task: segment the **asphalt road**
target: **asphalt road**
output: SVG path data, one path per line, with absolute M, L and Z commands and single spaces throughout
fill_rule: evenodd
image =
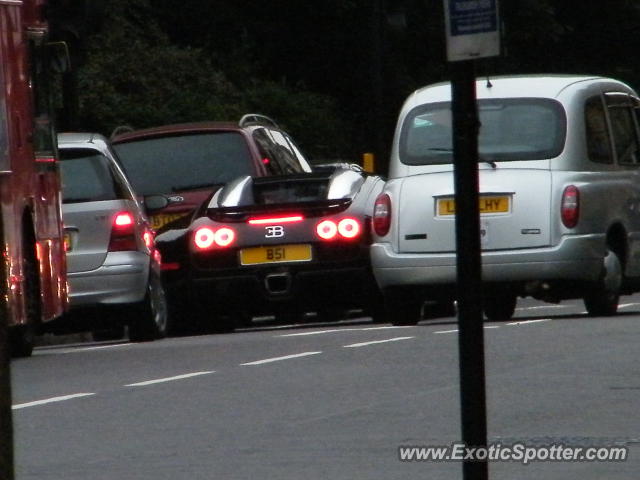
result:
M 400 462 L 399 446 L 445 446 L 460 440 L 459 388 L 456 324 L 451 318 L 423 322 L 414 328 L 372 324 L 363 318 L 337 324 L 259 328 L 223 335 L 175 338 L 145 344 L 109 343 L 39 347 L 31 358 L 12 361 L 17 480 L 38 479 L 90 480 L 307 479 L 462 479 L 462 462 Z M 592 463 L 568 462 L 490 462 L 490 479 L 565 479 L 596 480 L 637 479 L 640 468 L 640 376 L 638 361 L 640 338 L 640 296 L 624 298 L 617 318 L 588 318 L 580 301 L 551 305 L 521 300 L 514 322 L 485 324 L 489 441 L 509 445 L 623 446 L 629 449 L 628 461 Z

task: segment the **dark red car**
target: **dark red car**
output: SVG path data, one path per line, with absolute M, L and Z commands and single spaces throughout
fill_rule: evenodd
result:
M 216 186 L 222 186 L 240 176 L 262 177 L 310 172 L 311 167 L 287 133 L 280 129 L 273 120 L 259 114 L 249 114 L 242 117 L 238 123 L 226 122 L 209 122 L 169 125 L 123 133 L 112 137 L 112 144 L 124 167 L 137 194 L 141 196 L 164 195 L 168 200 L 168 206 L 153 211 L 150 216 L 153 228 L 159 232 L 165 230 L 168 225 L 183 217 L 186 222 L 196 208 L 211 196 Z

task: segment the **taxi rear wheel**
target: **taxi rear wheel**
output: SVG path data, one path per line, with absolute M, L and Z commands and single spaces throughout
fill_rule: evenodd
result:
M 502 295 L 494 294 L 487 295 L 484 299 L 483 304 L 484 316 L 490 321 L 509 321 L 514 315 L 517 302 L 517 296 L 513 294 L 507 293 Z
M 424 300 L 409 293 L 399 292 L 385 293 L 385 311 L 388 321 L 395 326 L 410 326 L 415 325 L 422 319 L 422 309 Z
M 588 292 L 584 297 L 584 303 L 588 313 L 591 316 L 612 316 L 616 314 L 618 305 L 623 278 L 623 269 L 618 254 L 612 250 L 608 249 L 603 261 L 603 274 L 597 283 Z

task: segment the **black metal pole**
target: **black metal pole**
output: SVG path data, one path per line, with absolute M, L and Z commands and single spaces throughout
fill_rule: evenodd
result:
M 10 355 L 7 320 L 8 320 L 8 314 L 6 300 L 6 287 L 8 283 L 7 274 L 8 270 L 3 257 L 0 261 L 0 302 L 0 480 L 14 480 L 14 475 L 13 432 L 11 402 L 12 404 L 10 369 Z M 3 239 L 2 230 L 0 225 L 0 241 Z
M 458 308 L 462 441 L 468 447 L 486 447 L 487 439 L 483 317 L 482 313 L 480 227 L 478 204 L 478 129 L 479 125 L 476 101 L 474 61 L 451 62 L 452 76 L 452 105 L 454 136 L 454 171 L 455 187 Z M 463 480 L 484 480 L 488 478 L 488 461 L 475 461 L 464 459 L 463 464 Z

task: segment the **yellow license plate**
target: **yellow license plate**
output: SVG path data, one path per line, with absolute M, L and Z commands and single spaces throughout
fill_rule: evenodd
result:
M 509 212 L 510 202 L 510 196 L 481 196 L 479 199 L 479 210 L 481 214 L 504 213 Z M 439 216 L 455 215 L 455 202 L 454 198 L 441 198 L 437 200 L 437 212 Z
M 158 230 L 168 224 L 186 215 L 185 213 L 176 213 L 172 214 L 160 214 L 152 215 L 150 219 L 151 226 L 154 230 Z
M 249 265 L 269 263 L 294 262 L 299 262 L 310 261 L 312 257 L 311 245 L 305 244 L 297 245 L 285 245 L 258 247 L 242 249 L 240 252 L 241 265 Z

